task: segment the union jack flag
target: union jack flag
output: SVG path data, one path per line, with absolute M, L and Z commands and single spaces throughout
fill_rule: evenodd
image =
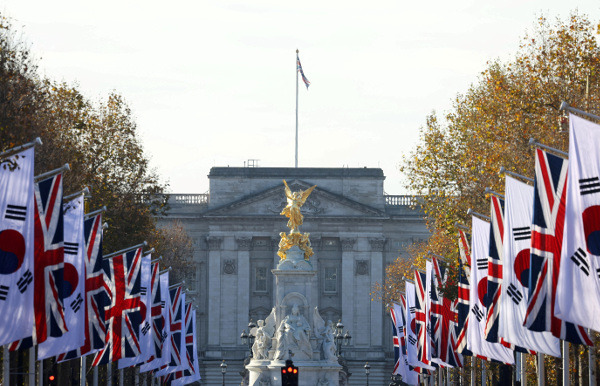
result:
M 140 324 L 146 311 L 141 298 L 141 271 L 142 247 L 113 257 L 109 259 L 105 259 L 107 268 L 107 281 L 111 295 L 110 302 L 105 308 L 105 318 L 107 328 L 104 347 L 96 355 L 92 365 L 106 364 L 122 358 L 131 358 L 140 355 L 139 335 L 140 331 Z
M 458 352 L 458 306 L 460 300 L 456 299 L 450 302 L 448 317 L 446 318 L 449 319 L 450 341 L 447 347 L 447 352 L 446 356 L 448 359 L 447 363 L 448 363 L 455 367 L 462 367 L 464 363 L 463 356 L 462 354 Z
M 34 296 L 35 326 L 32 337 L 13 342 L 10 346 L 11 351 L 29 348 L 46 340 L 48 336 L 59 337 L 67 332 L 63 303 L 64 294 L 63 275 L 64 268 L 63 223 L 63 206 L 62 197 L 63 193 L 62 172 L 36 183 L 34 192 L 36 208 L 34 223 L 34 272 L 33 276 Z
M 394 303 L 390 310 L 390 314 L 393 324 L 393 343 L 395 358 L 395 363 L 392 374 L 399 374 L 405 377 L 408 366 L 408 362 L 406 358 L 406 349 L 404 327 L 405 329 L 403 312 L 405 312 L 405 307 L 395 304 Z M 404 295 L 401 295 L 401 303 L 405 303 Z
M 298 54 L 297 55 L 297 70 L 300 74 L 302 78 L 302 79 L 308 90 L 309 84 L 310 86 L 310 81 L 305 77 L 300 61 Z
M 105 307 L 110 303 L 111 291 L 107 283 L 103 267 L 102 250 L 102 213 L 88 218 L 84 220 L 85 257 L 85 264 L 86 278 L 85 283 L 86 303 L 85 326 L 85 340 L 84 345 L 80 348 L 58 356 L 58 361 L 68 360 L 96 352 L 104 347 L 106 335 L 106 330 L 104 312 Z
M 447 280 L 447 270 L 445 262 L 439 260 L 435 257 L 432 261 L 433 269 L 431 292 L 430 294 L 431 304 L 430 322 L 432 333 L 432 358 L 435 358 L 437 363 L 454 367 L 462 366 L 462 357 L 455 352 L 456 346 L 456 336 L 453 325 L 457 323 L 457 316 L 453 302 L 448 299 L 443 297 L 441 290 Z
M 498 334 L 499 301 L 501 293 L 502 276 L 503 248 L 504 224 L 504 200 L 492 195 L 491 200 L 491 220 L 488 264 L 487 287 L 487 294 L 489 302 L 487 310 L 487 316 L 485 328 L 485 339 L 490 342 L 496 343 L 500 341 Z
M 170 335 L 169 335 L 171 350 L 170 360 L 168 364 L 162 367 L 154 376 L 160 376 L 177 371 L 187 369 L 187 363 L 181 359 L 185 350 L 184 319 L 185 295 L 182 291 L 182 288 L 179 286 L 168 290 L 171 302 L 170 317 Z
M 524 326 L 533 331 L 549 331 L 556 337 L 574 344 L 581 344 L 592 345 L 592 341 L 583 327 L 562 320 L 554 316 L 555 298 L 560 266 L 564 227 L 566 198 L 566 186 L 568 170 L 568 161 L 539 149 L 536 150 L 534 193 L 533 226 L 531 241 L 530 280 L 528 303 Z
M 469 247 L 470 243 L 465 232 L 459 229 L 459 248 L 460 252 L 458 290 L 458 301 L 457 305 L 458 319 L 456 326 L 456 351 L 461 354 L 467 356 L 472 356 L 472 352 L 467 349 L 467 331 L 469 320 L 469 302 L 470 290 L 469 286 L 470 268 L 471 256 Z
M 177 371 L 169 374 L 173 380 L 180 379 L 185 377 L 189 377 L 197 371 L 194 366 L 194 337 L 192 304 L 190 303 L 185 305 L 185 353 L 184 362 L 186 363 L 187 369 L 181 371 Z M 176 382 L 177 385 L 180 382 Z
M 165 322 L 162 310 L 162 298 L 159 273 L 159 264 L 157 263 L 152 264 L 151 289 L 151 313 L 153 334 L 152 335 L 154 347 L 154 355 L 152 355 L 148 362 L 150 362 L 157 358 L 162 358 L 163 333 Z
M 140 372 L 144 372 L 159 369 L 170 362 L 170 341 L 168 338 L 170 334 L 170 314 L 171 310 L 169 289 L 169 273 L 167 272 L 160 274 L 157 267 L 153 267 L 151 289 L 152 293 L 151 310 L 152 316 L 153 342 L 155 346 L 155 354 L 149 358 L 147 362 L 140 367 Z
M 429 339 L 427 320 L 428 313 L 426 307 L 427 302 L 426 277 L 426 273 L 415 270 L 415 313 L 416 325 L 417 347 L 417 359 L 425 365 L 431 365 L 430 359 L 431 357 L 428 350 L 429 344 L 428 339 Z

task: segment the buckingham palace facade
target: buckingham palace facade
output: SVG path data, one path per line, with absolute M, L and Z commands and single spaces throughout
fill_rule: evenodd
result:
M 381 303 L 370 299 L 372 284 L 384 281 L 385 267 L 396 259 L 409 244 L 426 239 L 429 235 L 421 214 L 412 207 L 413 197 L 385 195 L 383 188 L 385 176 L 380 168 L 301 168 L 213 167 L 208 175 L 210 188 L 207 194 L 170 194 L 168 216 L 159 219 L 159 225 L 176 219 L 181 222 L 194 243 L 195 270 L 186 273 L 186 286 L 196 305 L 199 356 L 203 384 L 221 384 L 221 362 L 224 358 L 227 364 L 226 385 L 240 384 L 244 358 L 249 354 L 248 347 L 241 344 L 240 335 L 251 319 L 255 322 L 268 316 L 274 303 L 274 277 L 271 272 L 279 260 L 277 254 L 280 232 L 287 232 L 286 218 L 279 214 L 285 205 L 283 178 L 294 192 L 317 185 L 302 209 L 305 219 L 300 231 L 309 232 L 314 254 L 310 261 L 318 272 L 319 311 L 325 320 L 341 321 L 352 336 L 351 342 L 342 352 L 351 373 L 349 384 L 363 385 L 365 377 L 363 366 L 367 360 L 371 366 L 370 383 L 387 384 L 393 364 L 393 351 L 390 319 Z

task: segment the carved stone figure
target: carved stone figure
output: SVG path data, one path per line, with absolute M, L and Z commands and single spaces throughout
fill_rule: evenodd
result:
M 283 180 L 285 187 L 285 193 L 287 200 L 287 206 L 282 210 L 281 215 L 284 215 L 289 218 L 287 225 L 291 230 L 292 233 L 296 233 L 298 232 L 297 228 L 303 223 L 303 216 L 301 213 L 300 209 L 316 186 L 315 185 L 304 191 L 292 192 L 291 191 L 285 180 Z
M 328 361 L 337 362 L 336 348 L 334 334 L 335 331 L 331 320 L 330 319 L 326 325 L 320 314 L 317 307 L 315 307 L 313 313 L 313 319 L 315 335 L 317 339 L 319 349 L 323 354 L 323 358 Z
M 309 338 L 311 330 L 310 326 L 307 320 L 300 314 L 298 304 L 293 304 L 291 313 L 286 316 L 281 323 L 277 331 L 277 349 L 275 353 L 275 358 L 280 360 L 288 358 L 288 350 L 294 354 L 294 359 L 312 359 L 312 350 Z
M 269 351 L 271 347 L 271 343 L 273 336 L 275 332 L 275 308 L 273 308 L 269 316 L 264 320 L 260 320 L 257 322 L 258 326 L 255 331 L 252 331 L 255 337 L 255 340 L 252 349 L 253 358 L 259 360 L 264 359 L 268 359 Z
M 322 334 L 323 338 L 323 343 L 322 345 L 324 357 L 325 360 L 333 362 L 337 362 L 336 347 L 335 343 L 334 330 L 333 324 L 331 320 L 328 320 L 327 327 L 326 325 L 325 330 Z
M 252 347 L 253 358 L 258 360 L 259 359 L 268 359 L 268 351 L 270 346 L 270 342 L 271 338 L 266 335 L 264 324 L 264 320 L 258 320 L 258 326 L 255 335 L 255 339 L 254 343 Z

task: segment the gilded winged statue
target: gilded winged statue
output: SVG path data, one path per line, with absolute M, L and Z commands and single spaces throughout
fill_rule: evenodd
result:
M 313 186 L 304 191 L 292 192 L 285 180 L 283 180 L 285 187 L 285 193 L 287 200 L 287 206 L 282 210 L 281 214 L 289 218 L 287 225 L 291 230 L 291 233 L 298 233 L 298 228 L 303 222 L 303 216 L 300 209 L 316 186 L 316 185 Z

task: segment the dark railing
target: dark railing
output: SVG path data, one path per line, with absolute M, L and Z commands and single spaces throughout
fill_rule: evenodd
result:
M 417 198 L 416 196 L 408 195 L 385 195 L 385 202 L 386 206 L 412 206 L 417 204 Z

